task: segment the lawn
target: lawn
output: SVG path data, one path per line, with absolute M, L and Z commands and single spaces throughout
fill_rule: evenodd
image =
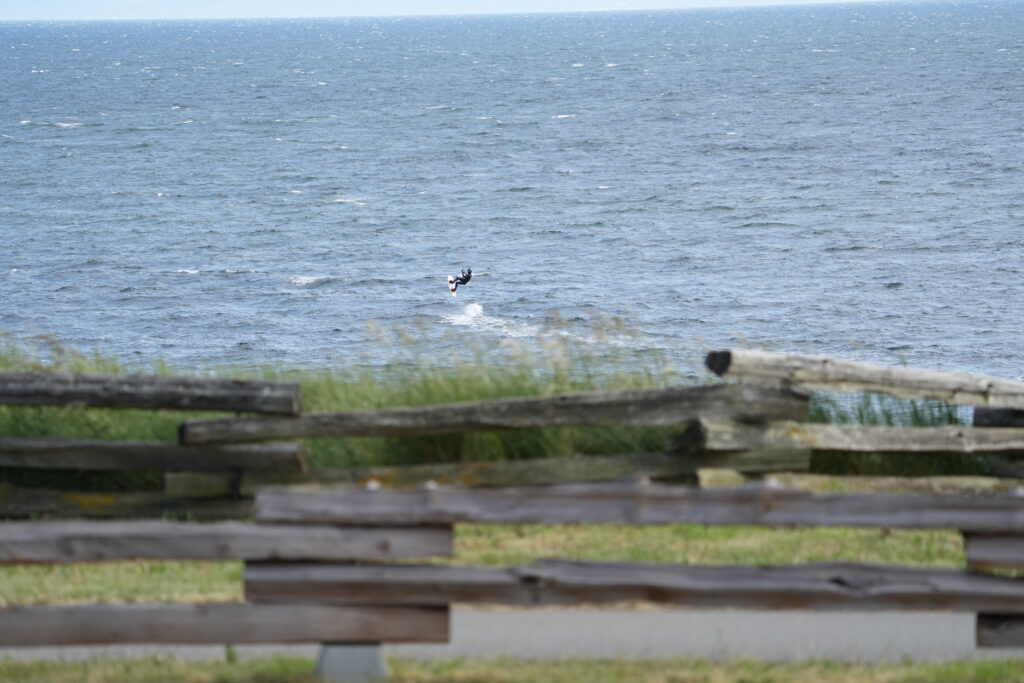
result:
M 491 682 L 496 683 L 606 683 L 629 682 L 658 683 L 817 683 L 821 681 L 844 683 L 1007 683 L 1024 680 L 1024 662 L 1012 660 L 968 661 L 926 665 L 914 663 L 857 665 L 823 661 L 792 664 L 775 664 L 752 661 L 718 662 L 688 659 L 631 660 L 619 659 L 581 659 L 526 661 L 505 658 L 489 659 L 424 661 L 390 658 L 391 679 L 395 683 Z M 172 658 L 154 657 L 132 660 L 97 660 L 73 663 L 0 661 L 0 680 L 16 683 L 111 683 L 129 681 L 136 683 L 162 683 L 169 680 L 193 683 L 314 683 L 312 660 L 283 657 L 237 661 L 184 662 Z

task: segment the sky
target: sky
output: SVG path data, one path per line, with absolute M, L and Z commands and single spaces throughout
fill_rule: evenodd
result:
M 381 16 L 456 14 L 556 12 L 688 8 L 693 7 L 792 4 L 822 0 L 459 0 L 45 0 L 34 2 L 22 0 L 0 0 L 0 20 L 49 20 L 176 19 Z

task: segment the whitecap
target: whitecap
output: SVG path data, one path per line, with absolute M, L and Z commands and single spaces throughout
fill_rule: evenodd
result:
M 571 66 L 575 68 L 582 67 L 585 65 L 582 63 L 575 63 L 571 65 Z
M 289 279 L 290 282 L 297 287 L 305 288 L 318 287 L 318 286 L 334 282 L 338 279 L 331 276 L 296 276 Z
M 175 271 L 175 273 L 182 274 L 198 274 L 199 271 L 195 269 L 180 269 Z
M 60 128 L 76 128 L 81 126 L 81 123 L 68 123 L 58 122 L 53 125 Z
M 290 194 L 297 194 L 295 195 L 305 194 L 305 191 L 301 190 L 288 190 L 289 195 Z
M 351 204 L 361 206 L 365 206 L 366 204 L 365 200 L 357 198 L 345 198 L 338 197 L 329 201 L 332 203 L 336 203 Z
M 561 115 L 555 115 L 550 118 L 555 119 L 565 119 L 574 118 L 577 116 L 573 114 L 563 114 Z
M 465 327 L 506 337 L 515 338 L 532 337 L 538 334 L 540 328 L 508 319 L 485 315 L 481 304 L 470 303 L 459 313 L 443 316 L 443 321 L 456 326 Z

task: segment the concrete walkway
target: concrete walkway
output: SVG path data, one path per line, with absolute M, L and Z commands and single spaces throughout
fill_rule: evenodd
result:
M 978 650 L 974 644 L 974 615 L 937 612 L 866 613 L 722 610 L 644 609 L 640 610 L 556 609 L 519 610 L 458 608 L 452 612 L 452 642 L 439 645 L 393 645 L 386 648 L 388 654 L 412 658 L 435 658 L 509 656 L 532 658 L 597 657 L 656 658 L 667 657 L 752 658 L 770 661 L 821 659 L 864 662 L 897 662 L 905 659 L 928 662 L 985 657 L 1024 657 L 1024 650 Z M 216 659 L 226 657 L 223 646 L 107 646 L 16 649 L 0 649 L 0 658 L 76 660 L 99 657 L 127 658 L 162 654 L 187 659 Z M 318 644 L 282 646 L 236 646 L 236 654 L 241 658 L 286 655 L 314 658 L 320 653 Z

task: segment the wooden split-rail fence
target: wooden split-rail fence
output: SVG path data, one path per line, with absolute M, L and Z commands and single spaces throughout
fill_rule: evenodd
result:
M 1019 496 L 821 494 L 760 486 L 716 490 L 637 482 L 483 489 L 426 486 L 414 491 L 357 487 L 317 490 L 286 488 L 263 490 L 256 495 L 255 522 L 186 523 L 166 521 L 48 521 L 10 522 L 0 525 L 0 563 L 53 563 L 148 559 L 245 560 L 245 603 L 208 604 L 106 604 L 8 607 L 0 610 L 0 647 L 126 643 L 445 642 L 449 636 L 449 611 L 451 603 L 532 606 L 639 602 L 696 607 L 853 610 L 952 610 L 977 614 L 977 643 L 984 647 L 1024 647 L 1024 580 L 987 571 L 1024 568 L 1024 504 Z M 453 525 L 464 522 L 532 524 L 604 523 L 637 525 L 685 523 L 787 527 L 827 526 L 961 530 L 966 541 L 968 569 L 933 569 L 839 563 L 780 566 L 703 566 L 548 560 L 524 566 L 496 568 L 408 562 L 452 554 Z
M 746 350 L 709 353 L 707 367 L 733 383 L 629 391 L 584 393 L 360 412 L 302 413 L 298 383 L 135 376 L 94 376 L 51 373 L 0 373 L 0 404 L 38 406 L 42 405 L 229 412 L 236 416 L 218 419 L 189 419 L 180 424 L 178 444 L 0 436 L 0 468 L 42 468 L 74 470 L 166 470 L 164 492 L 117 492 L 61 491 L 0 483 L 0 518 L 62 517 L 137 518 L 184 516 L 199 519 L 244 518 L 251 514 L 252 495 L 260 486 L 309 483 L 361 484 L 373 479 L 385 486 L 409 486 L 428 481 L 461 486 L 511 486 L 624 480 L 641 474 L 660 481 L 690 481 L 700 468 L 726 468 L 749 474 L 807 470 L 813 452 L 942 454 L 986 457 L 995 473 L 1011 477 L 1024 475 L 1024 418 L 1024 382 L 957 373 L 934 372 Z M 308 470 L 302 439 L 445 435 L 478 431 L 589 425 L 623 425 L 679 428 L 679 436 L 668 451 L 514 461 Z M 976 406 L 974 426 L 912 427 L 818 424 L 807 422 L 809 392 L 817 390 L 878 393 Z
M 3 516 L 131 517 L 183 512 L 254 516 L 251 522 L 182 523 L 170 521 L 10 521 L 0 525 L 0 563 L 48 563 L 148 559 L 237 559 L 245 562 L 245 603 L 185 605 L 98 605 L 10 607 L 0 610 L 0 646 L 154 642 L 439 642 L 447 639 L 451 603 L 549 605 L 642 602 L 693 606 L 862 610 L 956 610 L 978 614 L 978 644 L 985 646 L 1024 646 L 1024 582 L 989 570 L 1024 569 L 1024 496 L 821 494 L 778 488 L 770 482 L 721 491 L 654 483 L 648 479 L 680 479 L 701 467 L 718 466 L 757 472 L 805 468 L 811 452 L 937 453 L 1012 459 L 1024 452 L 1024 427 L 1016 426 L 1024 403 L 1024 383 L 960 374 L 871 366 L 828 359 L 748 351 L 710 353 L 707 367 L 733 384 L 635 391 L 583 394 L 353 413 L 301 414 L 297 386 L 273 383 L 0 374 L 0 403 L 38 405 L 63 404 L 270 413 L 182 423 L 177 444 L 127 444 L 20 439 L 0 442 L 2 466 L 119 469 L 225 470 L 235 478 L 234 507 L 217 507 L 198 497 L 162 495 L 145 500 L 110 494 L 0 491 Z M 968 568 L 930 569 L 850 564 L 821 564 L 769 567 L 723 567 L 548 561 L 521 567 L 491 568 L 408 563 L 452 553 L 453 525 L 464 522 L 530 524 L 696 524 L 954 529 L 964 534 Z M 262 441 L 418 435 L 608 423 L 681 427 L 675 449 L 657 454 L 572 458 L 564 469 L 552 461 L 527 461 L 507 470 L 488 465 L 424 466 L 406 470 L 306 471 L 300 444 L 263 446 Z M 978 406 L 975 426 L 901 427 L 808 424 L 808 392 L 822 390 L 882 393 Z M 258 489 L 252 506 L 245 499 L 247 478 L 254 490 L 260 481 L 285 481 L 299 486 Z M 432 480 L 411 490 L 387 487 L 421 479 Z M 627 483 L 595 483 L 595 479 L 644 478 Z M 464 488 L 466 484 L 531 484 Z M 577 477 L 581 483 L 544 486 Z

